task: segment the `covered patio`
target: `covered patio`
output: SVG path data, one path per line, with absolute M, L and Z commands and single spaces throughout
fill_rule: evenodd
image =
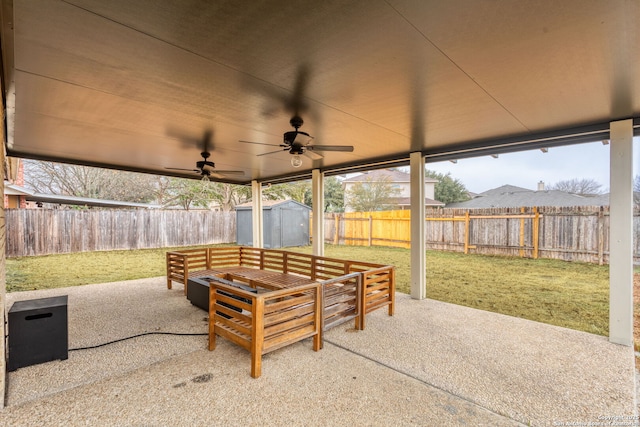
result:
M 406 416 L 444 417 L 475 413 L 510 423 L 546 422 L 572 420 L 597 421 L 597 416 L 628 415 L 633 376 L 632 227 L 633 137 L 640 132 L 640 85 L 633 84 L 640 71 L 640 3 L 632 1 L 539 0 L 526 2 L 461 0 L 442 2 L 394 0 L 378 1 L 335 1 L 193 2 L 112 0 L 0 1 L 4 156 L 55 161 L 198 179 L 204 176 L 223 182 L 251 186 L 253 193 L 253 247 L 263 247 L 261 192 L 264 185 L 312 178 L 313 186 L 313 236 L 323 236 L 324 177 L 375 168 L 410 165 L 412 225 L 411 299 L 403 295 L 396 319 L 380 319 L 378 345 L 355 346 L 350 331 L 336 331 L 327 337 L 324 354 L 308 354 L 303 344 L 276 354 L 293 356 L 297 363 L 281 362 L 282 371 L 300 374 L 299 390 L 309 391 L 309 408 L 323 408 L 326 397 L 344 412 L 389 417 L 384 424 L 431 423 Z M 425 282 L 424 184 L 425 163 L 606 140 L 611 150 L 610 340 L 430 302 Z M 82 393 L 86 385 L 17 407 L 7 409 L 7 417 L 26 415 L 26 409 L 69 417 L 73 411 L 60 409 L 66 401 L 87 416 L 101 417 L 102 406 L 123 419 L 115 405 L 132 408 L 131 415 L 152 423 L 167 407 L 179 415 L 200 399 L 201 406 L 224 404 L 225 393 L 235 404 L 217 408 L 225 419 L 237 414 L 237 401 L 252 409 L 268 408 L 260 395 L 302 400 L 289 379 L 267 379 L 279 370 L 266 368 L 264 381 L 246 384 L 243 375 L 222 369 L 221 351 L 228 351 L 235 364 L 235 350 L 222 347 L 213 354 L 199 351 L 181 353 L 129 371 L 130 375 L 99 379 L 107 394 Z M 353 374 L 340 384 L 330 377 L 305 377 L 306 364 L 318 363 L 322 358 L 331 372 L 367 364 L 376 375 Z M 6 315 L 12 295 L 4 295 L 4 214 L 0 209 L 0 314 Z M 393 406 L 382 397 L 373 412 L 365 390 L 391 393 L 401 394 Z M 275 420 L 297 422 L 297 411 L 274 413 Z M 128 352 L 152 353 L 145 344 L 124 344 Z M 4 390 L 5 359 L 0 359 L 0 390 Z M 293 145 L 291 134 L 306 136 L 304 145 Z M 315 239 L 314 254 L 323 255 L 323 240 Z M 196 385 L 221 387 L 198 395 Z M 98 320 L 108 324 L 119 305 Z M 166 314 L 158 313 L 152 320 L 159 329 Z M 116 397 L 149 396 L 135 407 L 132 399 Z M 230 373 L 223 383 L 204 379 Z M 15 174 L 10 162 L 4 162 L 8 178 Z M 135 320 L 139 311 L 131 309 L 125 316 Z M 104 371 L 111 358 L 95 366 Z M 496 424 L 488 417 L 475 424 Z M 357 379 L 371 381 L 358 389 Z M 393 358 L 384 349 L 395 348 Z M 502 319 L 496 326 L 487 319 Z M 357 337 L 374 333 L 374 327 Z
M 250 353 L 222 339 L 214 352 L 208 352 L 206 336 L 147 335 L 86 350 L 71 351 L 68 359 L 22 368 L 8 374 L 7 406 L 3 411 L 1 425 L 63 424 L 68 425 L 318 425 L 551 425 L 562 422 L 603 422 L 603 416 L 633 416 L 635 409 L 634 354 L 631 348 L 610 343 L 603 337 L 427 299 L 419 301 L 398 293 L 396 315 L 390 318 L 383 310 L 370 314 L 366 330 L 357 331 L 348 323 L 326 332 L 324 349 L 314 353 L 309 339 L 265 355 L 261 380 L 253 380 L 249 374 Z M 163 277 L 131 281 L 8 294 L 8 301 L 69 294 L 69 348 L 89 347 L 148 332 L 207 333 L 206 313 L 190 304 L 180 288 L 166 290 Z

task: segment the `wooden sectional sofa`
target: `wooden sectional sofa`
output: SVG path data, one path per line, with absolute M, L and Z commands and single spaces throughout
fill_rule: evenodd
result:
M 364 329 L 366 313 L 387 306 L 389 315 L 393 315 L 395 302 L 395 270 L 394 266 L 323 257 L 286 251 L 236 246 L 205 248 L 166 253 L 167 287 L 172 289 L 172 282 L 183 283 L 186 294 L 190 279 L 192 284 L 209 282 L 209 350 L 215 349 L 216 334 L 222 336 L 250 351 L 252 356 L 251 375 L 258 378 L 261 373 L 261 355 L 305 338 L 312 337 L 314 350 L 322 348 L 322 332 L 345 321 L 354 320 L 356 329 Z

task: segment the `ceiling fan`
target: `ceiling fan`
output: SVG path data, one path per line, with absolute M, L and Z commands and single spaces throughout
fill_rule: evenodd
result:
M 204 160 L 196 161 L 196 169 L 176 168 L 167 167 L 164 169 L 173 170 L 195 172 L 199 173 L 201 176 L 203 181 L 209 181 L 211 176 L 220 177 L 235 175 L 236 176 L 243 176 L 244 172 L 240 170 L 219 170 L 215 169 L 215 163 L 207 160 L 211 155 L 207 148 L 210 144 L 212 134 L 211 131 L 206 131 L 203 140 L 203 151 L 200 153 Z
M 303 120 L 300 116 L 296 115 L 291 118 L 290 123 L 296 130 L 283 133 L 283 144 L 270 144 L 241 140 L 238 142 L 270 146 L 280 147 L 280 149 L 265 153 L 259 154 L 256 156 L 262 156 L 280 152 L 287 151 L 292 155 L 291 161 L 292 167 L 300 167 L 302 164 L 301 154 L 315 160 L 323 158 L 324 157 L 316 152 L 325 151 L 353 152 L 354 147 L 345 145 L 311 145 L 313 138 L 308 133 L 298 130 L 304 124 Z

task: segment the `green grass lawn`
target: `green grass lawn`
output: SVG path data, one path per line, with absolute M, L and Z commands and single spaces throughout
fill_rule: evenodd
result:
M 541 260 L 428 251 L 426 255 L 427 271 L 427 294 L 428 298 L 524 318 L 602 335 L 608 335 L 608 266 L 552 260 Z M 7 259 L 7 292 L 109 282 L 165 275 L 165 249 L 98 252 Z M 410 292 L 410 252 L 406 249 L 379 247 L 362 247 L 326 245 L 325 256 L 396 265 L 397 291 L 406 293 Z M 311 254 L 311 247 L 289 249 Z

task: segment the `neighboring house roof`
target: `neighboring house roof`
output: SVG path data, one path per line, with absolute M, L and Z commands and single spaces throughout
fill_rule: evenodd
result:
M 477 208 L 539 206 L 556 206 L 560 207 L 577 206 L 602 206 L 609 205 L 609 195 L 607 194 L 592 196 L 583 196 L 556 190 L 546 190 L 536 191 L 510 185 L 505 185 L 500 187 L 486 191 L 467 201 L 448 204 L 446 207 L 459 208 Z
M 371 181 L 375 182 L 384 179 L 388 179 L 392 182 L 410 182 L 410 175 L 411 174 L 396 170 L 381 169 L 377 170 L 369 171 L 356 176 L 344 180 L 341 182 L 345 183 Z M 431 182 L 436 183 L 438 180 L 426 177 L 424 182 Z
M 532 192 L 533 190 L 528 189 L 511 185 L 504 185 L 502 186 L 488 190 L 484 192 L 477 194 L 477 196 L 484 196 L 500 194 L 508 193 L 527 192 Z
M 26 200 L 30 201 L 46 203 L 74 205 L 103 207 L 122 208 L 146 208 L 157 209 L 162 207 L 161 205 L 110 200 L 60 195 L 56 195 L 40 193 L 34 191 L 5 181 L 4 184 L 4 191 L 5 195 L 25 196 Z
M 399 198 L 391 198 L 390 200 L 392 204 L 396 204 L 399 206 L 410 206 L 411 202 L 411 198 L 409 197 L 403 197 Z M 425 197 L 425 206 L 434 207 L 441 207 L 445 206 L 445 203 Z

